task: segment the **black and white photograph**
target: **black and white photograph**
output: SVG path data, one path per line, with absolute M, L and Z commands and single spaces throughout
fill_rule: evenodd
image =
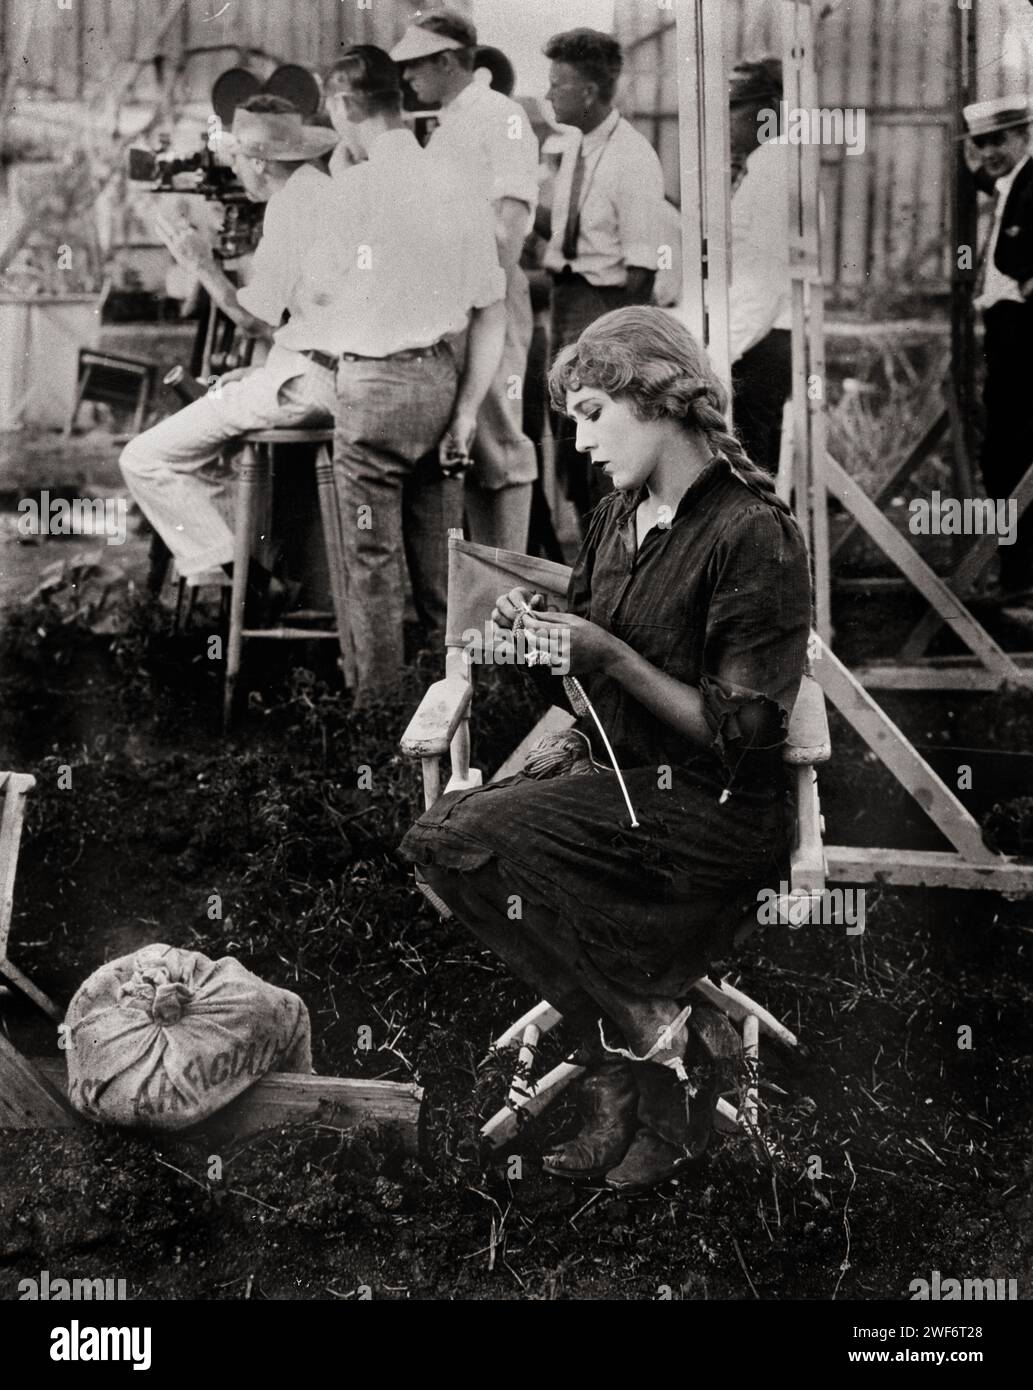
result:
M 302 1371 L 301 1339 L 409 1327 L 395 1312 L 341 1313 L 340 1303 L 695 1302 L 712 1333 L 707 1370 L 791 1369 L 790 1344 L 832 1372 L 887 1363 L 1010 1365 L 1022 1301 L 1033 1297 L 1033 4 L 1028 0 L 98 0 L 0 0 L 0 1306 L 0 1345 L 31 1374 L 182 1370 L 188 1303 L 203 1374 Z M 421 1365 L 445 1368 L 456 1353 L 437 1328 Z

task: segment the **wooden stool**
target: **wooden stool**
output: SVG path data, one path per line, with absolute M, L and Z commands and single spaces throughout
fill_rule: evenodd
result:
M 339 642 L 346 684 L 352 683 L 352 665 L 347 623 L 347 590 L 341 525 L 333 476 L 331 448 L 333 429 L 300 428 L 250 431 L 239 438 L 243 446 L 236 506 L 235 542 L 229 635 L 224 686 L 223 729 L 230 725 L 244 639 L 257 638 L 285 640 L 333 639 Z M 271 486 L 274 448 L 279 445 L 309 444 L 316 447 L 315 463 L 317 487 L 336 626 L 333 630 L 283 626 L 264 629 L 246 629 L 244 625 L 245 595 L 262 491 Z

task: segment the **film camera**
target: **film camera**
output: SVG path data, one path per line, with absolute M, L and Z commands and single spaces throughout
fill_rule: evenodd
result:
M 220 159 L 212 140 L 219 128 L 230 129 L 237 105 L 260 92 L 280 96 L 292 102 L 306 120 L 318 109 L 322 95 L 317 80 L 307 69 L 289 63 L 278 67 L 264 83 L 248 69 L 232 68 L 220 75 L 210 91 L 214 113 L 196 151 L 186 154 L 172 152 L 168 135 L 161 136 L 154 148 L 134 147 L 128 151 L 128 177 L 132 182 L 149 183 L 152 192 L 200 195 L 224 208 L 215 253 L 222 260 L 233 260 L 254 250 L 260 237 L 264 207 L 250 200 L 229 166 Z

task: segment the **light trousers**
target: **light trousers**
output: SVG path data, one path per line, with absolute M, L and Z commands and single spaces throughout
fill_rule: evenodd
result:
M 181 575 L 190 576 L 232 562 L 234 549 L 232 526 L 232 466 L 222 457 L 225 444 L 251 430 L 332 424 L 335 402 L 334 373 L 313 363 L 302 373 L 284 378 L 282 360 L 274 347 L 266 364 L 242 378 L 217 387 L 133 439 L 125 448 L 119 460 L 129 492 L 170 550 Z

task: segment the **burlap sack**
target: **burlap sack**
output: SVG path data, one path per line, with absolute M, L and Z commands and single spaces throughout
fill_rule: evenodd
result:
M 200 953 L 154 944 L 104 965 L 84 982 L 70 1004 L 65 1021 L 70 1100 L 86 1117 L 111 1124 L 161 1130 L 181 1130 L 211 1115 L 269 1071 L 311 1072 L 310 1024 L 306 1007 L 297 995 L 266 983 L 229 956 L 214 962 Z

